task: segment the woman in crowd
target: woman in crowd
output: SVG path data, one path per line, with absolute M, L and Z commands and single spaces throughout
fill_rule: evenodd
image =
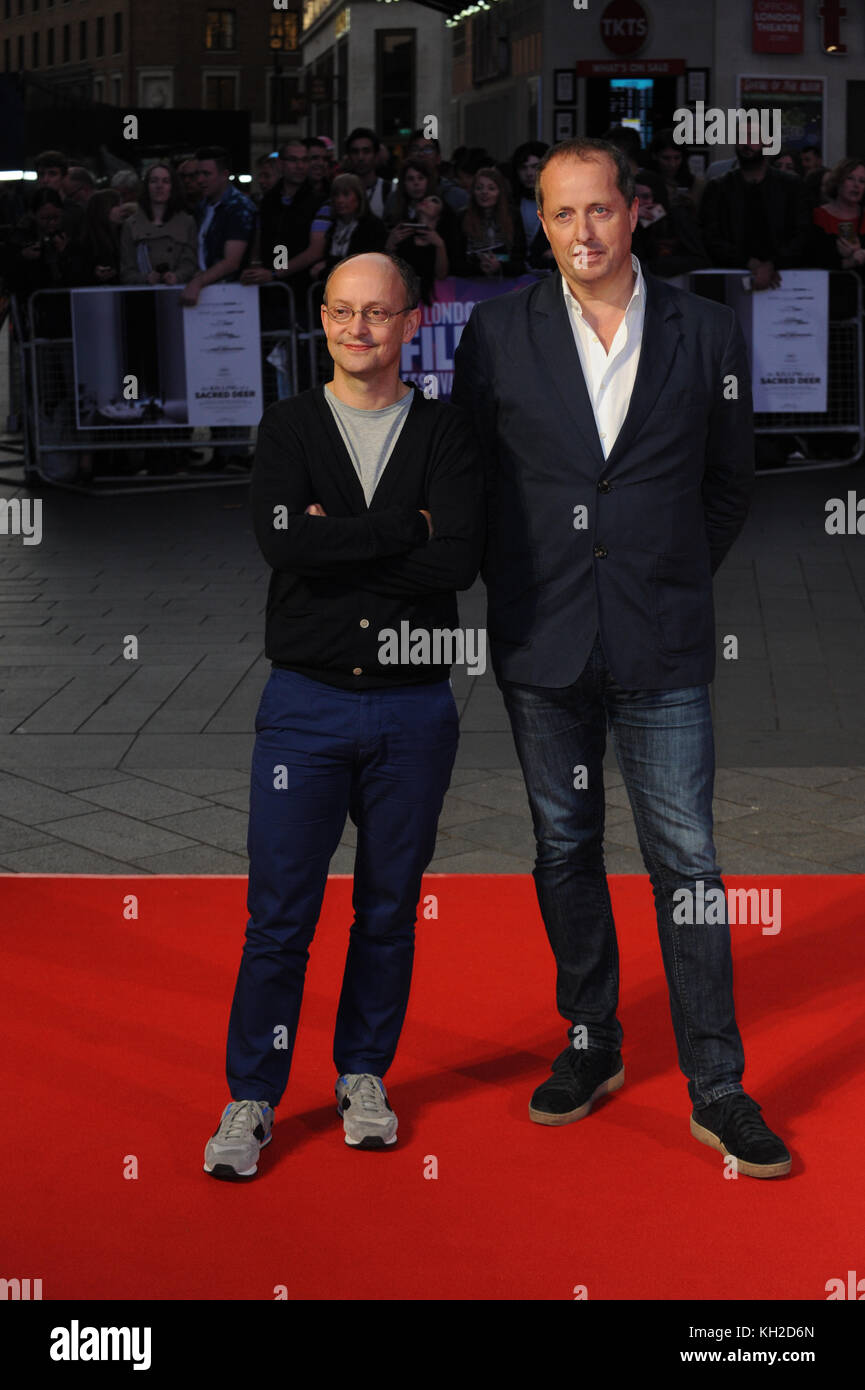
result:
M 469 204 L 462 217 L 462 252 L 456 273 L 467 276 L 494 276 L 515 277 L 525 272 L 526 242 L 522 217 L 513 211 L 504 177 L 498 169 L 490 166 L 477 172 L 472 182 Z
M 405 160 L 398 176 L 397 189 L 387 212 L 388 233 L 384 248 L 387 253 L 399 256 L 415 269 L 421 280 L 421 297 L 426 304 L 432 303 L 435 280 L 444 278 L 451 273 L 458 242 L 458 225 L 455 215 L 439 196 L 437 175 L 432 165 L 419 159 Z
M 675 142 L 671 128 L 661 132 L 651 141 L 649 164 L 663 179 L 667 192 L 667 201 L 670 209 L 688 202 L 693 209 L 697 209 L 705 184 L 704 180 L 695 176 L 686 162 L 684 147 Z
M 632 250 L 641 262 L 645 270 L 659 278 L 668 279 L 685 275 L 694 270 L 709 268 L 710 260 L 700 237 L 695 213 L 688 202 L 670 206 L 668 189 L 661 176 L 649 170 L 639 170 L 635 176 L 635 189 L 639 202 L 639 217 L 632 239 Z
M 80 243 L 85 266 L 83 285 L 119 284 L 121 225 L 111 215 L 122 204 L 122 194 L 118 189 L 110 187 L 96 191 L 88 200 Z
M 325 233 L 325 257 L 310 268 L 311 279 L 324 279 L 338 262 L 347 256 L 365 252 L 384 251 L 387 238 L 387 229 L 382 221 L 369 212 L 365 190 L 357 175 L 345 173 L 335 176 L 330 191 L 330 207 L 332 216 Z
M 813 262 L 816 267 L 827 269 L 858 269 L 865 265 L 865 215 L 863 211 L 863 198 L 865 194 L 865 161 L 853 157 L 841 161 L 824 177 L 825 202 L 814 210 Z
M 168 164 L 156 163 L 147 172 L 140 197 L 140 204 L 123 224 L 120 241 L 120 281 L 125 284 L 186 284 L 198 268 L 197 228 L 194 219 L 185 208 L 185 198 L 177 173 Z

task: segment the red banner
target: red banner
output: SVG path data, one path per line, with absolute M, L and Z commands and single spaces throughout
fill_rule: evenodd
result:
M 797 54 L 803 53 L 803 0 L 753 0 L 753 23 L 752 46 L 754 53 Z
M 686 59 L 655 59 L 653 60 L 578 60 L 576 67 L 578 76 L 646 76 L 677 75 L 684 74 L 686 70 Z

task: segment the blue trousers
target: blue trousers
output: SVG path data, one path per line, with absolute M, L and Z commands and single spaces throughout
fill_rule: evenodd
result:
M 357 827 L 352 924 L 335 1029 L 333 1058 L 338 1073 L 370 1073 L 382 1077 L 392 1064 L 406 1011 L 413 967 L 415 922 L 423 872 L 433 855 L 438 820 L 458 746 L 458 714 L 449 682 L 350 692 L 274 667 L 257 708 L 250 790 L 248 924 L 230 1016 L 227 1047 L 227 1079 L 232 1098 L 279 1103 L 288 1081 L 310 947 L 320 913 L 330 861 L 349 815 Z
M 583 672 L 573 685 L 558 690 L 500 681 L 528 791 L 537 847 L 534 877 L 540 909 L 557 965 L 557 1008 L 572 1027 L 585 1026 L 588 1048 L 616 1051 L 621 1045 L 623 1031 L 616 1015 L 619 989 L 619 954 L 603 854 L 605 802 L 602 764 L 609 725 L 633 813 L 643 858 L 651 880 L 679 1061 L 694 1106 L 705 1105 L 741 1088 L 744 1054 L 734 1012 L 730 935 L 726 910 L 721 923 L 678 925 L 674 920 L 674 892 L 684 888 L 698 897 L 697 880 L 703 880 L 704 892 L 723 887 L 715 857 L 712 814 L 714 749 L 708 687 L 628 691 L 617 686 L 598 640 Z

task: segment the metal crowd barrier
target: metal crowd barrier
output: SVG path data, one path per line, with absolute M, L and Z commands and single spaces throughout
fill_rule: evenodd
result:
M 234 447 L 247 453 L 254 443 L 256 427 L 146 426 L 90 429 L 77 428 L 69 288 L 35 291 L 24 306 L 12 302 L 12 314 L 26 404 L 22 412 L 25 478 L 30 485 L 38 480 L 74 491 L 103 494 L 158 491 L 249 484 L 249 473 L 222 475 L 205 467 L 148 475 L 102 472 L 91 478 L 77 473 L 75 457 L 112 453 L 114 457 L 137 451 L 143 465 L 160 451 Z M 293 291 L 286 283 L 274 282 L 259 286 L 263 408 L 298 391 L 297 326 Z M 69 329 L 61 335 L 45 331 L 46 309 L 56 328 L 61 315 Z
M 761 474 L 787 474 L 796 471 L 844 467 L 858 462 L 865 451 L 865 401 L 863 337 L 863 290 L 861 278 L 852 270 L 829 271 L 829 303 L 827 383 L 827 412 L 754 412 L 754 430 L 756 437 L 788 436 L 797 440 L 803 452 L 802 456 L 777 466 L 756 469 Z M 808 439 L 822 436 L 849 436 L 854 452 L 842 457 L 807 456 Z M 698 293 L 697 285 L 711 277 L 748 276 L 746 269 L 718 269 L 695 272 L 689 276 L 689 289 Z M 826 440 L 823 448 L 835 453 L 836 440 Z M 846 311 L 832 318 L 833 302 Z
M 308 288 L 306 299 L 306 319 L 307 329 L 299 334 L 299 339 L 307 345 L 309 382 L 312 387 L 331 380 L 333 373 L 333 363 L 326 345 L 326 335 L 320 323 L 320 307 L 322 302 L 325 280 L 314 281 Z

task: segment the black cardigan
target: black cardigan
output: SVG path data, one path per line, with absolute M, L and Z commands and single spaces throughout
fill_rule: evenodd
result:
M 484 537 L 482 464 L 469 419 L 460 407 L 426 398 L 417 388 L 402 430 L 369 505 L 321 386 L 269 406 L 261 420 L 251 483 L 251 507 L 256 538 L 272 573 L 267 597 L 265 653 L 274 665 L 341 688 L 363 689 L 439 681 L 448 677 L 450 665 L 380 664 L 381 631 L 409 622 L 410 630 L 453 629 L 458 623 L 455 591 L 469 588 L 478 574 Z M 304 510 L 313 503 L 321 504 L 327 516 L 307 516 Z M 430 511 L 435 532 L 430 540 L 421 508 Z

